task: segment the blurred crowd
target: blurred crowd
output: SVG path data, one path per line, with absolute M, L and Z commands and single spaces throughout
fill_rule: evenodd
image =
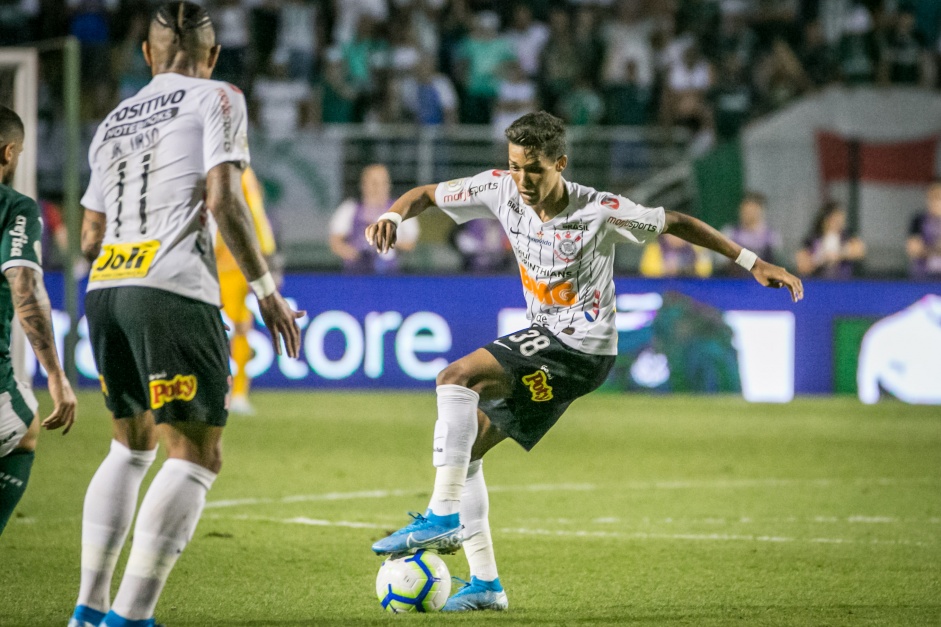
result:
M 555 113 L 572 125 L 658 125 L 687 127 L 703 147 L 736 135 L 749 120 L 830 84 L 941 87 L 941 0 L 203 0 L 213 17 L 222 50 L 215 76 L 241 86 L 248 96 L 253 125 L 272 137 L 289 137 L 300 129 L 335 123 L 490 124 L 497 136 L 517 116 L 540 107 Z M 86 122 L 97 122 L 120 100 L 134 94 L 151 79 L 140 49 L 155 2 L 143 0 L 7 0 L 0 2 L 0 45 L 14 45 L 71 34 L 82 41 L 82 108 Z M 849 230 L 845 206 L 826 203 L 796 257 L 783 258 L 779 237 L 764 221 L 765 202 L 760 194 L 746 195 L 738 223 L 725 231 L 768 259 L 793 267 L 806 276 L 851 277 L 864 262 L 867 247 Z M 400 265 L 396 259 L 375 260 L 352 234 L 361 232 L 362 222 L 391 203 L 388 170 L 375 166 L 364 171 L 361 196 L 343 203 L 330 225 L 330 248 L 347 270 L 395 272 Z M 449 241 L 467 271 L 492 272 L 513 269 L 512 254 L 502 234 L 487 223 L 471 223 L 452 232 Z M 906 247 L 913 276 L 941 276 L 941 183 L 929 187 L 926 211 L 913 218 Z M 648 276 L 706 275 L 715 272 L 736 272 L 736 268 L 665 236 L 645 250 L 637 271 Z M 61 102 L 60 55 L 41 55 L 40 120 L 60 117 L 51 103 Z M 404 256 L 419 238 L 417 229 L 401 242 Z M 55 203 L 49 203 L 49 224 L 57 225 Z
M 544 107 L 574 125 L 599 124 L 623 125 L 680 124 L 707 135 L 734 136 L 747 120 L 829 83 L 938 85 L 940 1 L 930 0 L 204 0 L 214 18 L 222 53 L 215 76 L 241 86 L 249 95 L 255 122 L 273 135 L 287 135 L 302 127 L 325 123 L 408 122 L 428 125 L 458 123 L 492 124 L 497 130 L 523 112 Z M 0 41 L 10 45 L 72 33 L 82 41 L 84 89 L 86 118 L 100 118 L 120 99 L 134 93 L 150 79 L 140 50 L 152 4 L 142 0 L 8 0 L 0 4 Z

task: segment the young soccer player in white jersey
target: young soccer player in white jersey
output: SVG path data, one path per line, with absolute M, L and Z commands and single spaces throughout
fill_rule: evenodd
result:
M 169 573 L 194 532 L 205 498 L 221 467 L 221 434 L 226 421 L 229 372 L 227 341 L 220 314 L 220 293 L 213 243 L 213 222 L 256 294 L 262 315 L 278 354 L 282 337 L 288 354 L 297 357 L 300 336 L 295 313 L 280 296 L 263 257 L 241 187 L 242 171 L 249 161 L 245 100 L 238 88 L 210 79 L 219 51 L 210 19 L 203 8 L 190 2 L 170 2 L 157 9 L 142 49 L 154 79 L 135 96 L 121 103 L 99 126 L 90 149 L 91 181 L 83 198 L 82 251 L 92 263 L 86 305 L 90 338 L 107 406 L 114 416 L 111 449 L 89 485 L 83 510 L 81 586 L 70 626 L 147 627 L 154 625 L 154 609 Z M 158 439 L 166 446 L 168 458 L 154 478 L 140 506 L 126 569 L 113 605 L 110 599 L 111 578 L 134 514 L 142 479 L 155 458 Z
M 472 580 L 447 601 L 444 611 L 504 610 L 509 603 L 498 576 L 488 520 L 489 501 L 481 465 L 484 454 L 509 436 L 529 451 L 544 436 L 574 400 L 593 391 L 606 379 L 617 353 L 613 272 L 614 245 L 623 242 L 642 244 L 664 232 L 725 255 L 751 272 L 760 285 L 788 289 L 795 303 L 804 296 L 801 281 L 782 268 L 767 263 L 701 221 L 676 212 L 640 206 L 619 195 L 602 192 L 565 180 L 562 175 L 567 163 L 564 126 L 557 117 L 541 112 L 524 115 L 505 130 L 509 145 L 509 171 L 490 170 L 468 178 L 415 188 L 398 199 L 386 214 L 366 229 L 366 236 L 381 252 L 395 246 L 397 225 L 436 205 L 460 224 L 474 218 L 499 219 L 508 235 L 518 260 L 531 328 L 502 337 L 449 365 L 437 377 L 438 416 L 434 431 L 433 463 L 437 470 L 433 493 L 425 515 L 415 515 L 412 523 L 372 545 L 377 554 L 397 554 L 425 547 L 449 553 L 463 544 L 471 570 Z

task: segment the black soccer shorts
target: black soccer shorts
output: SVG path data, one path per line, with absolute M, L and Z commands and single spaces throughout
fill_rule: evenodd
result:
M 512 390 L 509 398 L 480 402 L 479 407 L 493 423 L 527 450 L 531 450 L 558 420 L 574 400 L 595 390 L 604 382 L 614 364 L 615 356 L 586 354 L 566 346 L 544 327 L 535 325 L 527 329 L 504 336 L 483 347 L 495 357 L 512 381 Z
M 152 409 L 157 423 L 194 422 L 223 427 L 227 419 L 227 399 L 230 383 L 228 343 L 219 308 L 215 306 L 156 288 L 125 286 L 88 291 L 85 303 L 90 339 L 107 406 L 116 418 L 128 418 Z

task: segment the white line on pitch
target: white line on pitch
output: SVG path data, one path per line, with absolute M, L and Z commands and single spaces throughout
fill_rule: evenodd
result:
M 498 532 L 511 534 L 545 536 L 601 538 L 679 540 L 700 541 L 734 541 L 786 543 L 867 544 L 908 545 L 917 546 L 936 546 L 936 544 L 905 540 L 858 540 L 839 538 L 818 538 L 804 539 L 795 537 L 741 534 L 700 534 L 688 533 L 672 534 L 668 533 L 634 532 L 627 533 L 615 532 L 575 530 L 552 530 L 533 528 L 500 528 Z
M 737 534 L 714 534 L 638 532 L 625 533 L 621 532 L 570 530 L 552 530 L 546 529 L 513 527 L 496 529 L 497 533 L 531 536 L 545 536 L 602 539 L 702 541 L 733 542 L 840 544 L 902 545 L 917 546 L 936 546 L 936 544 L 905 540 L 857 540 L 842 538 L 814 538 L 806 539 L 784 536 Z M 389 525 L 350 521 L 333 521 L 303 517 L 281 518 L 257 516 L 231 516 L 207 515 L 207 519 L 220 520 L 256 521 L 322 527 L 339 527 L 361 529 L 387 529 Z
M 862 524 L 941 524 L 941 518 L 918 519 L 883 516 L 854 515 L 843 517 L 818 515 L 804 518 L 794 517 L 751 517 L 745 516 L 735 517 L 678 518 L 670 517 L 654 519 L 647 517 L 636 519 L 613 517 L 600 517 L 589 520 L 595 524 L 643 523 L 723 525 L 760 523 L 765 524 L 802 524 L 807 523 L 828 524 L 839 523 Z M 531 519 L 562 524 L 583 524 L 585 521 L 566 518 L 554 518 L 550 519 Z
M 319 494 L 293 495 L 280 498 L 250 498 L 210 501 L 206 503 L 205 508 L 209 509 L 279 503 L 284 504 L 317 501 L 337 501 L 410 496 L 417 496 L 428 493 L 428 490 L 413 489 L 409 490 L 400 490 L 376 490 L 345 492 L 332 492 Z M 598 488 L 592 484 L 564 483 L 562 484 L 538 484 L 518 486 L 493 486 L 489 487 L 489 492 L 541 492 L 564 491 L 590 491 Z
M 892 486 L 906 484 L 929 484 L 939 481 L 933 477 L 916 478 L 869 478 L 847 479 L 774 479 L 685 480 L 629 481 L 608 486 L 600 486 L 589 483 L 574 483 L 495 486 L 488 487 L 490 492 L 530 492 L 616 490 L 622 489 L 633 490 L 725 489 L 760 487 L 781 487 L 798 485 L 812 487 L 825 487 L 848 484 L 870 486 Z M 210 501 L 204 506 L 208 509 L 283 503 L 282 504 L 317 501 L 337 501 L 427 495 L 428 489 L 397 490 L 372 490 L 299 495 L 293 495 L 279 498 L 261 497 Z

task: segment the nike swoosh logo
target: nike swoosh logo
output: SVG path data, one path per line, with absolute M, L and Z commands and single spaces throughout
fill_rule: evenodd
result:
M 492 343 L 497 344 L 507 349 L 508 350 L 512 350 L 510 347 L 504 344 L 500 341 L 495 341 Z
M 516 235 L 522 235 L 521 231 L 517 230 L 515 230 L 512 228 L 510 228 L 510 233 Z

